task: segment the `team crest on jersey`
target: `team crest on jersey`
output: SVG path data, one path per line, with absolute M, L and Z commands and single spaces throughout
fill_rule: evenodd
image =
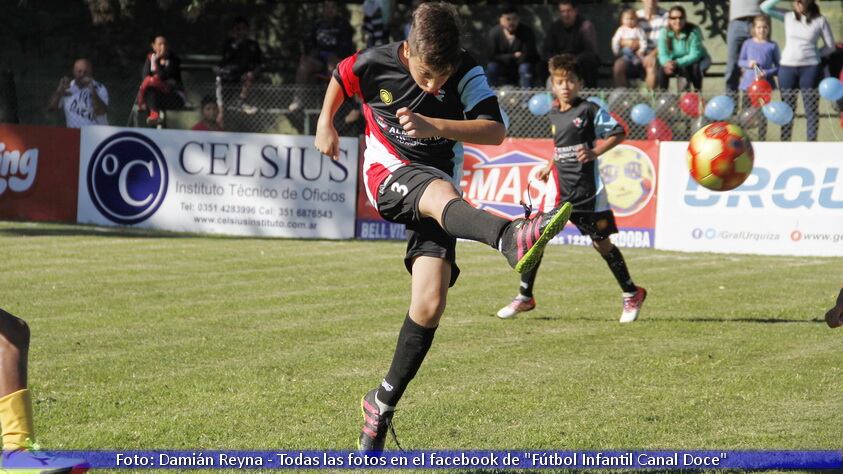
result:
M 442 89 L 440 89 L 435 96 L 436 99 L 441 102 L 444 101 L 445 91 Z
M 572 122 L 575 127 L 579 129 L 580 128 L 582 128 L 585 122 L 584 121 L 581 117 L 575 117 Z
M 377 123 L 382 129 L 386 130 L 388 126 L 384 119 L 379 116 L 375 115 L 375 119 Z
M 541 203 L 554 203 L 558 193 L 555 180 L 551 179 L 546 182 L 539 181 L 536 176 L 539 170 L 547 164 L 547 160 L 518 150 L 506 152 L 497 156 L 490 156 L 480 149 L 465 145 L 464 152 L 464 175 L 460 183 L 465 199 L 475 207 L 487 210 L 497 215 L 510 219 L 524 217 L 524 210 L 520 202 L 531 203 L 534 211 L 538 210 Z
M 379 94 L 380 98 L 384 104 L 389 105 L 393 102 L 393 98 L 392 93 L 385 89 L 380 89 Z

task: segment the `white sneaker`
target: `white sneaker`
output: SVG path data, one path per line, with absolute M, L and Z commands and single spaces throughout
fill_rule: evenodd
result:
M 621 323 L 626 323 L 633 322 L 637 319 L 644 301 L 647 295 L 647 291 L 643 288 L 637 286 L 637 292 L 629 294 L 624 292 L 623 301 L 623 311 L 619 321 Z
M 514 298 L 510 304 L 500 309 L 497 313 L 497 317 L 504 319 L 510 318 L 518 314 L 518 313 L 530 311 L 534 309 L 536 305 L 534 298 L 525 299 L 523 296 L 519 295 Z

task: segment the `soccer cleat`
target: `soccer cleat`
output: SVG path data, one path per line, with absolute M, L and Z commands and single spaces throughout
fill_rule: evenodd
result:
M 505 230 L 501 240 L 501 251 L 506 257 L 509 263 L 517 272 L 522 273 L 529 271 L 539 262 L 546 244 L 562 230 L 570 217 L 572 210 L 572 205 L 566 202 L 546 213 L 540 213 L 532 218 L 520 218 L 512 221 Z
M 9 451 L 3 451 L 0 472 L 7 472 L 11 474 L 83 474 L 90 469 L 90 465 L 83 459 L 65 458 L 57 457 L 41 450 L 37 444 L 27 440 L 28 444 L 25 448 Z
M 518 314 L 518 313 L 530 311 L 534 309 L 536 305 L 534 298 L 524 299 L 520 296 L 515 297 L 510 304 L 500 309 L 497 313 L 497 317 L 504 319 L 510 318 Z
M 629 296 L 624 295 L 623 300 L 623 312 L 620 318 L 619 323 L 625 323 L 634 322 L 638 317 L 641 307 L 647 296 L 647 292 L 644 288 L 636 287 L 637 289 L 633 295 Z
M 364 423 L 358 441 L 358 449 L 362 452 L 380 452 L 384 450 L 385 443 L 387 435 L 387 431 L 391 429 L 394 411 L 389 411 L 382 414 L 376 400 L 376 395 L 377 389 L 372 389 L 362 398 L 361 405 L 364 419 Z M 394 430 L 392 430 L 393 436 L 395 438 Z
M 835 328 L 843 326 L 843 290 L 841 290 L 837 300 L 836 306 L 828 311 L 825 316 L 825 320 L 827 324 L 830 328 Z

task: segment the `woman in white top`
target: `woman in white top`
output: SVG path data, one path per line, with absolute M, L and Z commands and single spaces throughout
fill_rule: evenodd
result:
M 815 0 L 793 0 L 791 11 L 775 8 L 776 4 L 783 0 L 765 0 L 760 7 L 765 14 L 784 22 L 786 40 L 784 49 L 781 55 L 781 65 L 779 71 L 779 81 L 783 99 L 794 110 L 796 106 L 797 87 L 802 91 L 802 98 L 807 120 L 807 141 L 816 141 L 819 121 L 817 88 L 823 76 L 821 57 L 834 52 L 834 39 L 827 19 L 821 15 Z M 792 123 L 782 127 L 781 141 L 789 141 L 791 137 Z M 816 46 L 821 36 L 826 47 L 820 49 Z

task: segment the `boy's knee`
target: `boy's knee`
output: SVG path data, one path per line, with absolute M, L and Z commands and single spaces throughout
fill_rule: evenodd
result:
M 11 345 L 19 349 L 27 349 L 30 341 L 30 329 L 27 323 L 22 319 L 14 316 L 0 309 L 0 337 L 0 344 L 7 345 Z

